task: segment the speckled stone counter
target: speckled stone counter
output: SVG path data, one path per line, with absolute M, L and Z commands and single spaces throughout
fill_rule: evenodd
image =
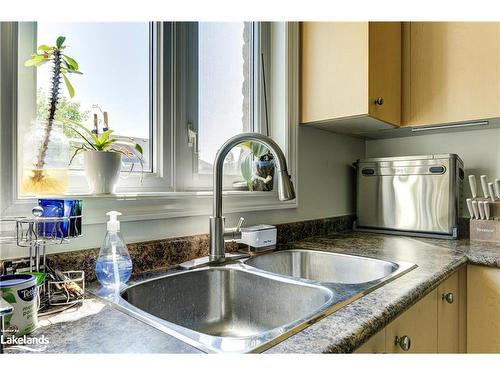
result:
M 367 256 L 390 261 L 405 261 L 417 264 L 417 268 L 400 277 L 328 316 L 271 348 L 265 353 L 340 353 L 351 352 L 367 340 L 459 268 L 469 263 L 500 268 L 500 244 L 479 243 L 466 240 L 453 241 L 358 233 L 343 233 L 315 237 L 283 245 L 282 248 L 305 248 Z M 64 313 L 47 319 L 45 325 L 36 332 L 36 336 L 45 335 L 50 339 L 50 343 L 42 350 L 46 352 L 78 353 L 115 352 L 130 352 L 197 353 L 196 349 L 125 314 L 98 300 L 89 299 L 83 307 L 87 310 Z
M 131 317 L 117 310 L 101 300 L 89 296 L 79 308 L 72 308 L 60 313 L 38 319 L 40 326 L 34 334 L 30 335 L 31 338 L 38 338 L 39 342 L 23 346 L 7 346 L 5 353 L 201 353 L 197 349 L 177 339 Z

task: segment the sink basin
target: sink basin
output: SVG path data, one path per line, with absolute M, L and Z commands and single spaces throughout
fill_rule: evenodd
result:
M 239 268 L 216 267 L 180 273 L 143 282 L 127 288 L 121 293 L 122 299 L 132 306 L 145 312 L 165 326 L 202 344 L 207 348 L 217 351 L 222 348 L 226 351 L 249 351 L 300 324 L 328 305 L 334 293 L 326 288 L 255 273 Z
M 137 283 L 127 286 L 118 294 L 102 288 L 94 291 L 96 295 L 111 302 L 122 311 L 205 352 L 243 353 L 263 351 L 286 338 L 377 288 L 413 269 L 416 265 L 404 262 L 390 262 L 355 256 L 300 249 L 275 252 L 221 265 L 164 274 L 158 277 L 150 276 Z
M 265 254 L 248 259 L 245 263 L 250 266 L 267 272 L 305 279 L 313 280 L 326 283 L 357 284 L 371 282 L 382 279 L 397 271 L 399 266 L 395 263 L 376 259 L 356 256 L 302 249 L 294 249 L 274 252 Z

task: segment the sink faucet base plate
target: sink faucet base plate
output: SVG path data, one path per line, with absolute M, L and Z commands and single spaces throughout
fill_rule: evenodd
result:
M 233 253 L 226 253 L 224 258 L 216 260 L 211 260 L 209 256 L 194 259 L 180 264 L 178 267 L 185 270 L 189 270 L 203 267 L 208 266 L 220 265 L 228 262 L 249 257 L 249 254 Z

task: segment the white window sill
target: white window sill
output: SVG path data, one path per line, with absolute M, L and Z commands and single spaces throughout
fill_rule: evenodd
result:
M 60 196 L 49 196 L 45 198 L 52 198 L 69 199 L 74 198 L 83 200 L 83 224 L 98 224 L 106 222 L 106 212 L 113 210 L 122 211 L 121 221 L 136 221 L 210 215 L 212 214 L 212 204 L 213 200 L 211 190 L 202 192 L 159 192 L 121 193 L 105 195 L 94 195 L 86 193 L 72 194 Z M 230 213 L 289 209 L 298 207 L 297 199 L 283 202 L 279 201 L 276 192 L 223 191 L 223 210 L 225 214 Z M 37 200 L 31 197 L 17 199 L 4 213 L 9 216 L 22 216 L 29 215 Z

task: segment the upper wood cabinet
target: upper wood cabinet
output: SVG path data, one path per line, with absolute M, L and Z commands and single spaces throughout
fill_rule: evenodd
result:
M 334 131 L 360 135 L 382 129 L 390 129 L 394 126 L 425 126 L 439 124 L 467 122 L 500 117 L 500 22 L 306 22 L 301 24 L 301 122 L 310 124 Z
M 403 124 L 407 126 L 415 126 L 470 121 L 496 117 L 500 117 L 500 23 L 476 22 L 410 22 L 403 25 Z
M 345 122 L 354 118 L 358 120 L 365 117 L 374 118 L 398 126 L 401 121 L 401 22 L 303 22 L 301 28 L 301 123 L 334 123 L 339 120 Z

